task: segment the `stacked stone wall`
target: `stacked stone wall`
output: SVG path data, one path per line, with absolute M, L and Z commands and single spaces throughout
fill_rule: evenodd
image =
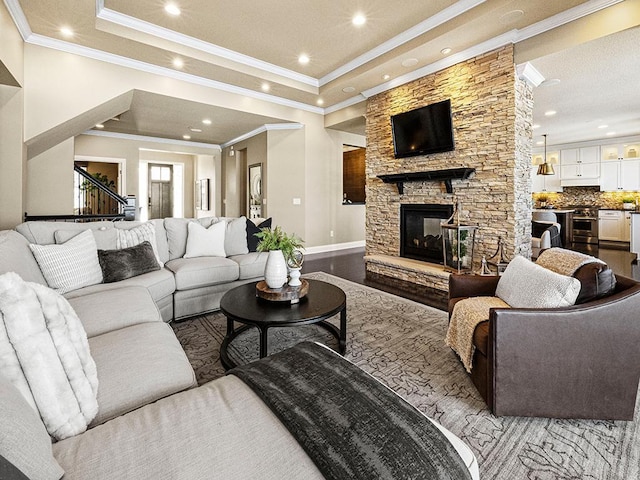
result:
M 512 46 L 507 46 L 445 69 L 370 98 L 367 105 L 366 200 L 366 255 L 399 256 L 400 204 L 462 204 L 461 222 L 481 227 L 477 235 L 475 262 L 477 268 L 482 255 L 490 256 L 495 252 L 498 235 L 505 239 L 505 252 L 509 258 L 515 254 L 530 256 L 531 186 L 530 181 L 533 101 L 531 87 L 517 78 Z M 451 100 L 455 145 L 455 151 L 400 159 L 394 158 L 390 116 L 447 99 Z M 430 181 L 405 183 L 403 196 L 399 194 L 395 185 L 383 183 L 377 175 L 439 170 L 459 167 L 475 168 L 475 174 L 465 181 L 453 180 L 453 193 L 447 193 L 444 183 Z

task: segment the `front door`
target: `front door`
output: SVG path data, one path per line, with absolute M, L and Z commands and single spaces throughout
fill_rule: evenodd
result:
M 149 219 L 173 217 L 173 187 L 172 183 L 173 179 L 172 165 L 149 164 Z

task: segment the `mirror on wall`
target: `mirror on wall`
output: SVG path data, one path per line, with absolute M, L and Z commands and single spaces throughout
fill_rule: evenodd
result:
M 365 204 L 365 164 L 366 148 L 348 145 L 343 145 L 343 194 L 342 201 L 343 205 Z
M 249 210 L 248 214 L 250 219 L 262 218 L 262 206 L 263 202 L 262 187 L 262 164 L 260 163 L 248 166 L 248 178 L 249 206 Z

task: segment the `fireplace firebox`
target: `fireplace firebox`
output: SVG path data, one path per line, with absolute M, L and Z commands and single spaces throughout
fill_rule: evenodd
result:
M 450 218 L 454 209 L 452 205 L 429 204 L 402 204 L 400 210 L 400 256 L 432 263 L 443 264 L 443 242 L 440 224 Z

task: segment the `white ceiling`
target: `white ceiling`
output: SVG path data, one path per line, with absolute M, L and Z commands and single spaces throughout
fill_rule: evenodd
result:
M 162 67 L 169 76 L 177 71 L 244 90 L 245 94 L 325 114 L 362 101 L 370 95 L 505 44 L 522 41 L 622 1 L 636 4 L 639 0 L 565 0 L 553 3 L 547 0 L 372 0 L 352 2 L 341 0 L 275 0 L 264 2 L 252 0 L 173 0 L 183 11 L 177 18 L 165 14 L 162 0 L 99 0 L 93 1 L 61 0 L 4 0 L 26 41 L 100 58 L 127 57 L 135 68 Z M 551 142 L 579 140 L 588 136 L 580 125 L 594 121 L 594 109 L 603 120 L 616 112 L 617 123 L 626 118 L 632 125 L 616 127 L 617 132 L 640 130 L 622 110 L 633 102 L 616 104 L 630 82 L 613 83 L 611 73 L 628 67 L 624 74 L 639 67 L 632 46 L 638 42 L 637 30 L 632 38 L 623 38 L 617 46 L 613 40 L 605 40 L 606 46 L 585 44 L 532 62 L 545 77 L 562 79 L 560 85 L 537 88 L 535 119 L 540 124 L 539 111 L 553 107 L 559 114 L 535 133 L 548 133 Z M 255 116 L 136 91 L 131 109 L 117 121 L 108 121 L 105 130 L 178 139 L 203 118 L 211 117 L 215 124 L 199 133 L 191 133 L 193 141 L 225 143 L 263 123 L 280 123 L 281 119 Z M 364 134 L 364 118 L 355 118 L 332 127 Z M 350 22 L 355 13 L 363 13 L 368 21 L 358 28 Z M 308 65 L 299 64 L 296 57 L 303 52 L 311 58 Z M 66 39 L 59 30 L 66 25 L 76 33 Z M 179 70 L 171 64 L 177 56 L 185 63 Z M 401 64 L 408 59 L 415 59 L 415 64 L 406 68 Z M 440 52 L 446 46 L 453 50 L 446 56 Z M 590 53 L 590 48 L 599 48 L 597 57 Z M 262 90 L 265 83 L 270 87 L 267 93 Z

